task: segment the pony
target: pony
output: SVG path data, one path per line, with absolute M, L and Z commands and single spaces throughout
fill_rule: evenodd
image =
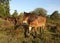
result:
M 45 29 L 46 23 L 46 17 L 41 15 L 36 15 L 33 13 L 28 13 L 24 12 L 23 21 L 23 25 L 26 27 L 28 24 L 28 30 L 30 34 L 31 31 L 33 27 L 34 29 L 34 31 L 37 32 L 39 26 L 40 27 L 43 29 Z

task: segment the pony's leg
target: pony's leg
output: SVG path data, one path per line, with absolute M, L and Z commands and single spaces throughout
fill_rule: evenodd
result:
M 42 26 L 41 31 L 41 35 L 42 37 L 45 32 L 45 26 Z
M 28 29 L 30 35 L 32 29 L 32 28 L 33 27 L 29 26 L 29 31 Z
M 44 33 L 46 31 L 46 27 L 45 24 L 42 28 L 44 29 L 42 29 Z
M 42 26 L 43 29 L 45 29 L 45 26 Z
M 32 27 L 30 25 L 29 27 L 29 31 L 31 31 Z
M 39 27 L 39 31 L 41 34 L 41 27 Z
M 35 34 L 36 36 L 37 34 L 37 27 L 34 28 Z
M 37 27 L 34 27 L 33 39 L 34 38 L 36 38 L 38 34 L 38 32 Z

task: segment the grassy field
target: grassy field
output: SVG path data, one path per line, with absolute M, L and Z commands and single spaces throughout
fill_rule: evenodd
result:
M 24 35 L 24 30 L 23 26 L 19 26 L 15 31 L 14 26 L 14 24 L 12 22 L 1 19 L 0 20 L 0 43 L 60 43 L 60 31 L 58 32 L 53 32 L 51 31 L 47 28 L 46 32 L 45 30 L 43 34 L 43 31 L 41 34 L 40 31 L 37 31 L 40 33 L 36 35 L 36 37 L 35 39 L 33 35 L 29 35 L 31 36 L 25 38 Z M 56 29 L 56 31 L 57 31 L 57 30 Z M 34 33 L 33 32 L 33 34 L 34 34 Z

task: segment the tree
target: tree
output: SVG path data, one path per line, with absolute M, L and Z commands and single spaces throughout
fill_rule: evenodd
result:
M 0 7 L 0 17 L 4 17 L 4 8 L 1 4 Z
M 23 18 L 24 14 L 22 13 L 19 14 L 20 24 L 23 20 Z
M 54 11 L 51 15 L 50 18 L 55 19 L 53 20 L 57 19 L 55 20 L 59 19 L 59 15 L 58 11 Z
M 6 10 L 4 11 L 6 11 L 5 14 L 5 15 L 10 16 L 10 11 L 9 13 L 10 9 L 8 8 L 10 8 L 9 4 L 9 0 L 4 1 L 6 2 L 4 6 Z
M 18 15 L 17 10 L 14 10 L 14 12 L 12 16 L 16 18 L 17 16 L 18 18 Z
M 34 13 L 38 15 L 42 15 L 46 16 L 47 12 L 45 9 L 41 8 L 37 8 L 33 11 L 31 12 Z
M 11 0 L 0 0 L 0 8 L 1 6 L 0 11 L 1 11 L 0 15 L 2 15 L 5 17 L 10 16 L 10 11 L 9 7 L 10 9 L 9 2 Z M 3 11 L 3 14 L 2 13 Z

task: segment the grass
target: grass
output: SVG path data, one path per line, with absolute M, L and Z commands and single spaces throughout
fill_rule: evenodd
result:
M 45 32 L 45 33 L 42 33 L 42 35 L 40 34 L 39 37 L 37 36 L 36 38 L 33 38 L 33 36 L 32 35 L 30 35 L 31 36 L 26 38 L 24 37 L 24 28 L 22 26 L 19 27 L 16 30 L 14 30 L 14 26 L 13 23 L 11 23 L 7 21 L 4 21 L 4 20 L 0 20 L 0 43 L 60 43 L 60 37 L 58 37 L 59 39 L 57 39 L 57 37 L 54 36 L 54 35 L 51 35 L 53 32 L 50 32 L 50 30 L 47 29 Z M 38 31 L 40 33 L 40 32 Z M 58 35 L 58 36 L 60 36 Z M 39 38 L 39 37 L 41 37 Z M 33 33 L 34 34 L 34 33 Z M 55 37 L 55 38 L 54 37 Z M 53 38 L 54 38 L 54 39 Z

